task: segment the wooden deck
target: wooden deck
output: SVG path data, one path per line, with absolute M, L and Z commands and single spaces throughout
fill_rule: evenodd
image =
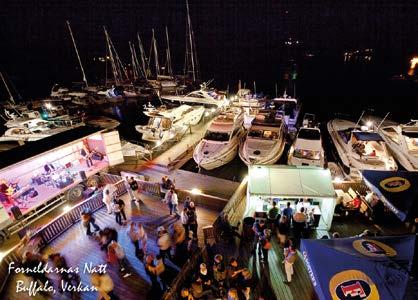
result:
M 95 213 L 96 222 L 101 228 L 108 227 L 113 227 L 117 229 L 119 234 L 118 238 L 124 249 L 130 264 L 134 271 L 133 275 L 127 278 L 122 278 L 119 273 L 117 266 L 108 265 L 108 271 L 115 284 L 115 293 L 122 299 L 146 299 L 146 295 L 150 287 L 150 282 L 149 278 L 146 274 L 142 262 L 137 259 L 134 254 L 134 248 L 126 234 L 127 226 L 120 226 L 116 223 L 113 215 L 109 215 L 104 208 Z M 84 263 L 91 263 L 95 265 L 107 262 L 105 252 L 100 250 L 98 243 L 94 238 L 86 236 L 84 228 L 78 223 L 65 232 L 54 241 L 50 246 L 45 249 L 44 254 L 59 252 L 65 256 L 69 266 L 79 266 L 81 271 L 84 267 Z M 158 253 L 158 249 L 156 245 L 156 231 L 157 227 L 162 225 L 166 227 L 175 222 L 174 217 L 169 217 L 167 206 L 154 197 L 146 196 L 142 197 L 143 203 L 138 207 L 136 203 L 129 201 L 127 194 L 123 198 L 126 204 L 127 219 L 143 223 L 148 235 L 148 253 Z M 70 294 L 61 294 L 57 291 L 54 295 L 43 296 L 38 294 L 36 297 L 29 297 L 27 293 L 15 294 L 17 280 L 23 280 L 27 282 L 27 278 L 22 275 L 16 275 L 11 278 L 8 284 L 6 292 L 1 298 L 10 300 L 41 299 L 71 299 Z M 199 241 L 203 243 L 203 238 L 202 227 L 212 224 L 219 212 L 205 208 L 197 207 L 197 213 L 199 224 Z M 83 292 L 76 298 L 81 299 L 97 299 L 97 293 L 93 292 Z M 90 274 L 80 272 L 81 282 L 86 285 L 90 285 Z M 168 262 L 169 272 L 174 276 L 180 269 L 174 265 Z M 54 281 L 53 275 L 49 277 Z

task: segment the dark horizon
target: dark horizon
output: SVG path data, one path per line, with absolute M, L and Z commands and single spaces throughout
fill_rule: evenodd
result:
M 197 49 L 203 80 L 215 78 L 215 85 L 225 89 L 228 84 L 232 90 L 240 79 L 250 87 L 256 81 L 258 90 L 273 91 L 275 82 L 281 82 L 290 57 L 285 45 L 288 38 L 299 41 L 297 51 L 293 50 L 302 72 L 307 68 L 327 82 L 327 75 L 336 72 L 335 68 L 342 66 L 344 51 L 372 48 L 374 52 L 372 64 L 366 71 L 384 76 L 406 73 L 409 59 L 418 52 L 418 20 L 418 4 L 413 1 L 396 1 L 390 0 L 368 3 L 357 1 L 346 1 L 340 5 L 331 0 L 307 1 L 202 1 L 190 0 L 191 17 L 196 37 Z M 81 80 L 81 75 L 65 22 L 70 21 L 89 80 L 93 82 L 104 76 L 103 67 L 96 68 L 93 57 L 103 56 L 105 49 L 103 26 L 107 28 L 120 55 L 125 63 L 129 63 L 128 41 L 136 39 L 136 32 L 140 34 L 148 51 L 152 27 L 156 30 L 160 54 L 165 47 L 164 27 L 168 25 L 174 69 L 179 74 L 183 68 L 186 19 L 185 1 L 136 1 L 130 0 L 119 3 L 107 0 L 98 2 L 74 0 L 54 1 L 18 1 L 5 2 L 0 13 L 4 21 L 0 29 L 0 36 L 2 40 L 0 67 L 4 69 L 24 98 L 47 94 L 54 82 L 68 83 Z M 306 60 L 306 54 L 314 54 L 313 58 Z M 3 98 L 6 92 L 1 87 L 0 94 Z M 360 68 L 356 74 L 361 75 L 365 70 Z

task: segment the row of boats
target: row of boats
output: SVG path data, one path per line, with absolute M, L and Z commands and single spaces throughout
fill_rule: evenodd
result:
M 297 100 L 286 95 L 273 99 L 257 98 L 245 90 L 239 90 L 236 97 L 231 99 L 217 95 L 213 97 L 209 92 L 202 89 L 199 95 L 195 91 L 185 96 L 174 98 L 167 97 L 168 102 L 188 103 L 176 108 L 184 117 L 170 117 L 172 121 L 164 124 L 169 129 L 170 124 L 183 126 L 180 131 L 184 132 L 188 126 L 197 124 L 205 113 L 204 105 L 211 104 L 222 112 L 211 121 L 204 137 L 194 149 L 193 158 L 199 167 L 209 170 L 217 168 L 233 160 L 237 154 L 246 165 L 257 164 L 274 164 L 281 158 L 285 150 L 285 145 L 290 136 L 294 137 L 287 155 L 287 163 L 291 165 L 327 166 L 321 131 L 315 122 L 313 115 L 305 114 L 301 127 L 297 128 L 300 106 Z M 400 163 L 407 171 L 418 171 L 418 121 L 414 120 L 406 124 L 398 124 L 389 120 L 362 116 L 356 123 L 342 119 L 333 119 L 328 122 L 326 127 L 339 159 L 339 164 L 347 177 L 355 180 L 361 178 L 361 170 L 397 170 Z M 137 130 L 143 133 L 146 140 L 153 141 L 160 140 L 159 136 L 164 136 L 159 117 L 169 117 L 170 113 L 149 111 L 150 121 L 147 126 L 137 126 Z M 146 133 L 152 130 L 152 135 Z

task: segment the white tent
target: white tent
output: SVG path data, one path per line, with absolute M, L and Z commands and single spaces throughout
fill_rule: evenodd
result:
M 315 203 L 316 213 L 321 215 L 321 219 L 318 226 L 322 229 L 330 229 L 335 206 L 335 191 L 333 187 L 330 170 L 315 167 L 276 165 L 254 165 L 249 167 L 247 198 L 247 213 L 251 211 L 260 211 L 264 206 L 264 211 L 268 200 L 273 199 L 279 202 L 279 206 L 283 207 L 287 201 L 306 198 L 313 199 Z

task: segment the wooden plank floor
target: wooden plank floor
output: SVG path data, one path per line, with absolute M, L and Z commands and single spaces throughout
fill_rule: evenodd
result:
M 122 278 L 116 266 L 108 265 L 109 273 L 115 284 L 115 293 L 123 299 L 146 299 L 146 294 L 150 287 L 150 282 L 149 278 L 146 274 L 142 262 L 137 259 L 134 254 L 134 248 L 126 234 L 127 226 L 120 226 L 116 224 L 114 216 L 108 214 L 104 208 L 95 213 L 96 223 L 102 228 L 109 226 L 117 229 L 119 234 L 118 238 L 126 253 L 129 263 L 134 270 L 134 274 L 127 278 Z M 47 254 L 58 252 L 62 253 L 66 258 L 69 266 L 79 266 L 81 271 L 84 267 L 84 263 L 91 263 L 94 265 L 105 263 L 106 259 L 105 252 L 100 250 L 98 243 L 94 238 L 86 236 L 84 228 L 78 222 L 66 232 L 56 239 L 44 252 Z M 166 227 L 175 222 L 175 218 L 168 215 L 168 209 L 166 204 L 162 204 L 158 198 L 146 196 L 142 197 L 144 203 L 138 207 L 136 203 L 130 202 L 126 194 L 123 198 L 126 204 L 127 219 L 143 223 L 148 235 L 148 252 L 156 254 L 158 251 L 156 244 L 156 231 L 157 227 L 162 225 Z M 28 280 L 22 276 L 14 276 L 8 283 L 7 291 L 2 298 L 10 300 L 41 299 L 71 299 L 70 295 L 65 295 L 58 293 L 46 297 L 38 294 L 36 297 L 30 297 L 26 294 L 22 293 L 15 295 L 16 280 Z M 199 242 L 203 242 L 203 238 L 202 227 L 213 224 L 214 221 L 219 212 L 198 206 L 197 213 L 199 224 Z M 89 300 L 97 299 L 97 293 L 93 292 L 86 292 L 79 295 L 78 299 L 84 299 Z M 80 276 L 83 284 L 90 285 L 90 275 L 81 273 Z M 169 268 L 173 276 L 180 269 L 169 263 Z

